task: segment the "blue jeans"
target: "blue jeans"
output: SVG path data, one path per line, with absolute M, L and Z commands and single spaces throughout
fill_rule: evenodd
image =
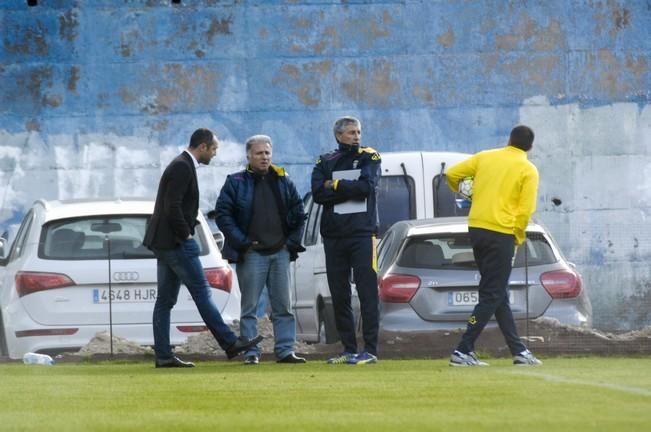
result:
M 186 286 L 192 297 L 203 320 L 221 348 L 225 350 L 237 341 L 237 337 L 224 322 L 220 313 L 215 304 L 211 300 L 210 286 L 207 281 L 199 257 L 199 247 L 194 239 L 188 239 L 173 249 L 153 249 L 157 259 L 158 292 L 153 312 L 153 320 L 154 348 L 157 359 L 162 360 L 172 359 L 173 354 L 170 342 L 170 317 L 172 308 L 176 303 L 181 283 Z
M 269 296 L 275 343 L 274 352 L 277 358 L 281 359 L 293 352 L 296 337 L 295 318 L 291 311 L 289 281 L 289 253 L 285 247 L 274 254 L 263 255 L 251 250 L 245 254 L 242 262 L 237 263 L 236 270 L 241 292 L 241 307 L 240 334 L 249 338 L 257 336 L 257 321 L 256 312 L 261 293 L 266 283 Z M 245 355 L 259 355 L 259 348 L 255 347 L 248 351 Z
M 267 314 L 267 307 L 269 302 L 268 293 L 266 286 L 262 290 L 261 294 L 257 308 L 256 313 L 257 318 L 262 318 L 266 316 Z

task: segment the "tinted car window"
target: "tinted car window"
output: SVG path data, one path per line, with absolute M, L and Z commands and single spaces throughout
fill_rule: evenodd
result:
M 39 250 L 39 257 L 46 259 L 61 260 L 82 260 L 107 259 L 109 252 L 112 259 L 149 259 L 154 258 L 153 253 L 142 244 L 149 215 L 129 216 L 78 218 L 53 221 L 43 226 L 40 239 Z M 195 239 L 199 245 L 201 256 L 208 253 L 207 244 L 202 230 L 196 229 Z
M 434 200 L 434 213 L 435 217 L 464 216 L 468 215 L 470 208 L 470 202 L 462 198 L 458 195 L 452 192 L 448 186 L 445 176 L 436 175 L 434 178 L 432 183 Z
M 416 214 L 414 184 L 413 178 L 408 176 L 380 176 L 376 192 L 379 218 L 379 227 L 378 234 L 380 238 L 395 222 L 402 220 L 410 220 L 416 218 Z
M 462 234 L 449 234 L 411 238 L 403 249 L 398 260 L 398 265 L 403 267 L 433 269 L 475 269 L 476 265 L 468 233 Z M 556 263 L 557 260 L 549 244 L 543 235 L 535 233 L 528 233 L 527 251 L 528 255 L 528 262 L 530 266 Z M 520 247 L 517 252 L 514 267 L 524 267 L 524 248 Z

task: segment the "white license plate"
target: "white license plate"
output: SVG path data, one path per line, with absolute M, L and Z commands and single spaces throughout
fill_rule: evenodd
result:
M 452 291 L 448 292 L 448 306 L 465 306 L 474 305 L 478 303 L 479 299 L 478 291 L 474 290 L 468 291 Z M 512 304 L 514 303 L 513 293 L 509 290 L 509 303 Z
M 111 290 L 110 297 L 111 303 L 140 303 L 155 302 L 157 293 L 157 288 L 116 288 Z M 102 304 L 109 303 L 109 289 L 93 289 L 92 299 L 94 304 Z

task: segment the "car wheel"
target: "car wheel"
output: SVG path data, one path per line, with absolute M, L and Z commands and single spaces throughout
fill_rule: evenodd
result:
M 319 343 L 333 344 L 339 341 L 339 336 L 336 329 L 333 306 L 325 304 L 320 307 L 319 312 Z

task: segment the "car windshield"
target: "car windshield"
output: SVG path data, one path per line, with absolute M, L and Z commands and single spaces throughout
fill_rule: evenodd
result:
M 428 236 L 422 236 L 410 238 L 399 257 L 397 264 L 402 267 L 413 268 L 436 269 L 477 269 L 468 233 L 458 234 L 439 234 Z M 551 264 L 557 261 L 552 249 L 544 235 L 537 233 L 527 233 L 527 261 L 529 266 Z M 519 247 L 514 262 L 514 268 L 525 267 L 525 247 Z
M 75 218 L 52 221 L 43 226 L 39 246 L 39 257 L 44 259 L 61 260 L 88 260 L 107 259 L 109 255 L 113 259 L 149 259 L 154 258 L 153 253 L 142 244 L 149 215 L 112 215 L 95 217 Z M 205 255 L 208 251 L 201 230 L 197 230 L 196 238 L 200 248 L 200 254 Z

